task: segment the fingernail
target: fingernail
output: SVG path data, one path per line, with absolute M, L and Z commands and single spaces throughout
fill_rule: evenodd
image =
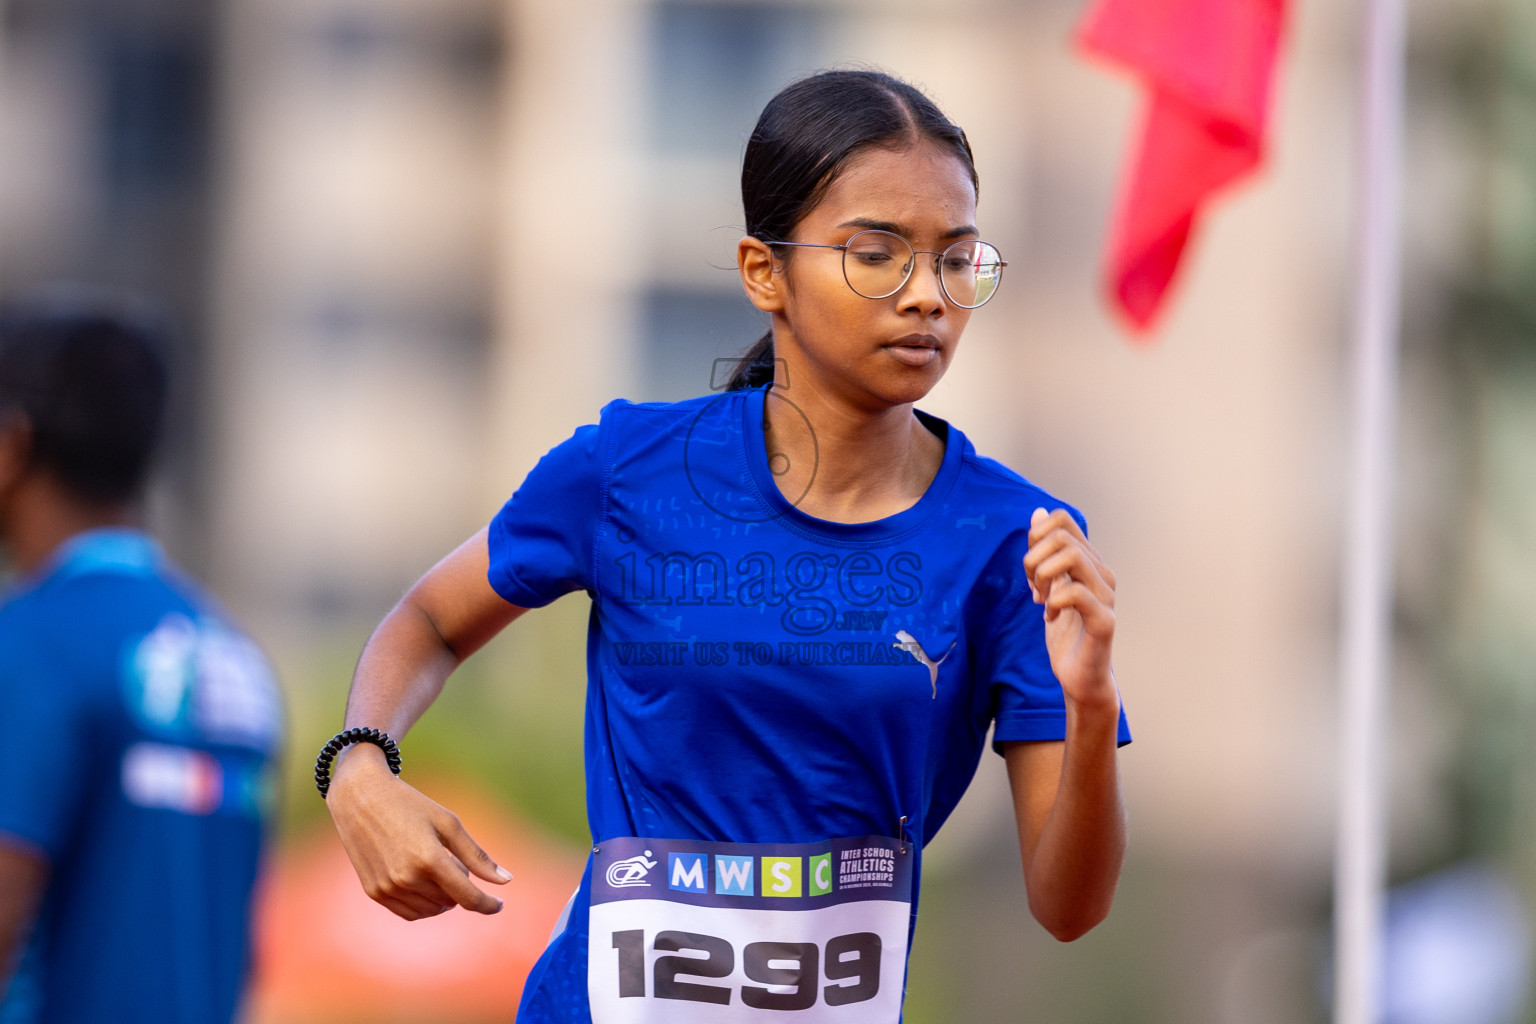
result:
M 501 879 L 501 881 L 506 882 L 512 880 L 513 875 L 500 866 L 496 868 L 497 877 Z

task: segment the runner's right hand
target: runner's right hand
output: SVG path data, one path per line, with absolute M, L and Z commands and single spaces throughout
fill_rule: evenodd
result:
M 344 847 L 367 895 L 406 921 L 435 916 L 457 905 L 486 915 L 500 911 L 503 901 L 479 889 L 470 875 L 501 885 L 513 877 L 496 864 L 469 835 L 456 816 L 391 773 L 382 751 L 372 744 L 356 744 L 344 750 L 335 763 L 326 801 Z

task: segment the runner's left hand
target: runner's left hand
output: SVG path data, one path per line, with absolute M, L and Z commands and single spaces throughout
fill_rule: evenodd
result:
M 1044 604 L 1046 639 L 1051 665 L 1068 701 L 1086 707 L 1118 707 L 1119 699 L 1111 669 L 1111 649 L 1115 624 L 1115 576 L 1086 538 L 1077 523 L 1064 508 L 1049 513 L 1041 507 L 1033 512 L 1029 534 L 1030 547 L 1022 562 L 1036 603 Z

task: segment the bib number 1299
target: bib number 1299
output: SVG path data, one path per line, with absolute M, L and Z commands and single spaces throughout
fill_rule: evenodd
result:
M 742 1004 L 759 1009 L 793 1011 L 811 1008 L 821 998 L 831 1007 L 872 1000 L 880 990 L 881 937 L 873 932 L 857 932 L 828 939 L 823 950 L 814 942 L 747 942 L 740 951 L 742 973 L 757 985 L 742 984 L 739 994 Z M 656 998 L 729 1005 L 733 988 L 682 979 L 718 979 L 730 976 L 736 969 L 737 950 L 727 939 L 690 931 L 664 930 L 655 933 L 649 949 L 661 953 L 650 965 L 650 993 Z M 612 932 L 612 946 L 617 952 L 619 998 L 647 996 L 647 933 L 642 928 Z

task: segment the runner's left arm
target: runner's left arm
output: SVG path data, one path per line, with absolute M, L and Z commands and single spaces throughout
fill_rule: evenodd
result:
M 1046 643 L 1052 668 L 1065 696 L 1066 734 L 1063 741 L 1011 742 L 1003 744 L 1014 802 L 1027 891 L 1032 915 L 1060 941 L 1071 941 L 1086 933 L 1108 915 L 1123 860 L 1127 827 L 1119 783 L 1117 759 L 1120 699 L 1109 661 L 1114 631 L 1115 578 L 1069 513 L 1059 509 L 1052 513 L 1037 510 L 1031 520 L 1030 546 L 1023 563 L 1035 601 L 1044 606 Z

